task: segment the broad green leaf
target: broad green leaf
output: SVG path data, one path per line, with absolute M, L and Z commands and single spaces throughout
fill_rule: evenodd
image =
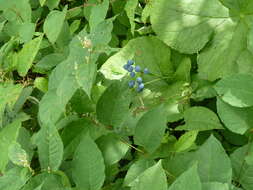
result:
M 253 187 L 253 180 L 252 182 L 253 174 L 253 164 L 248 164 L 246 160 L 247 155 L 251 152 L 253 151 L 251 142 L 250 144 L 244 146 L 239 148 L 232 153 L 230 157 L 231 157 L 231 160 L 233 168 L 233 178 L 236 182 L 240 183 L 245 190 L 251 190 Z
M 219 129 L 223 129 L 223 128 L 219 120 L 219 119 L 215 113 L 209 109 L 205 107 L 196 106 L 188 109 L 184 112 L 184 115 L 185 125 L 177 127 L 176 129 L 179 130 L 197 130 L 202 131 L 206 130 Z
M 20 111 L 21 111 L 21 110 L 24 105 L 26 101 L 29 97 L 31 94 L 33 90 L 34 89 L 30 86 L 23 88 L 18 98 L 13 107 L 14 112 L 17 113 Z
M 226 21 L 222 21 L 224 22 L 216 28 L 217 32 L 209 48 L 208 48 L 199 55 L 198 60 L 199 72 L 201 77 L 208 80 L 213 81 L 224 76 L 228 76 L 241 70 L 240 65 L 238 67 L 237 62 L 241 56 L 246 48 L 246 43 L 247 27 L 243 20 L 239 22 L 232 22 L 232 17 Z
M 149 0 L 146 4 L 142 12 L 141 18 L 142 22 L 144 22 L 146 25 L 148 17 L 150 17 L 152 9 L 152 0 Z
M 11 144 L 9 148 L 9 152 L 8 155 L 10 160 L 15 164 L 19 166 L 26 167 L 30 167 L 29 165 L 28 156 L 24 149 L 21 148 L 20 144 L 16 143 L 12 143 L 14 144 Z
M 175 74 L 174 72 L 174 77 L 173 79 L 175 80 L 189 82 L 191 81 L 191 60 L 188 58 L 184 58 L 186 59 L 182 59 L 182 60 L 177 68 Z
M 169 188 L 168 190 L 180 190 L 187 189 L 202 190 L 201 182 L 199 177 L 197 169 L 197 165 L 196 164 L 190 168 L 178 177 L 175 181 Z
M 0 22 L 0 32 L 1 32 L 6 22 L 7 21 L 2 21 L 4 22 Z
M 236 74 L 222 79 L 216 84 L 215 88 L 219 96 L 220 96 L 222 100 L 231 105 L 237 107 L 248 107 L 253 106 L 253 75 L 247 74 Z
M 94 190 L 100 190 L 104 182 L 105 176 L 104 170 L 105 170 L 104 162 L 102 154 L 95 143 L 94 142 L 88 134 L 82 138 L 82 139 L 74 155 L 74 157 L 72 163 L 72 173 L 73 179 L 75 183 L 79 189 Z
M 36 72 L 44 74 L 50 71 L 51 70 L 66 58 L 65 55 L 58 53 L 51 53 L 53 54 L 49 54 L 43 57 L 34 67 L 33 71 Z
M 3 190 L 20 190 L 25 184 L 29 179 L 31 176 L 27 168 L 14 167 L 4 174 L 6 175 L 1 176 L 0 179 L 0 189 Z
M 166 126 L 166 118 L 164 106 L 159 106 L 157 107 L 152 109 L 147 112 L 141 117 L 136 126 L 134 137 L 134 140 L 135 144 L 142 146 L 149 152 L 151 153 L 155 151 L 160 145 L 165 132 Z
M 60 0 L 46 0 L 46 3 L 45 3 L 50 10 L 52 10 L 57 7 L 58 7 L 58 5 L 60 2 Z
M 180 137 L 178 141 L 174 144 L 174 148 L 176 152 L 181 152 L 186 150 L 191 147 L 194 143 L 198 134 L 198 131 L 193 131 L 195 130 L 187 132 L 185 134 Z
M 209 183 L 203 183 L 202 185 L 202 189 L 207 190 L 231 190 L 229 187 L 229 185 L 225 183 L 211 182 L 207 182 Z
M 134 182 L 135 179 L 142 173 L 147 169 L 154 165 L 155 163 L 155 161 L 153 160 L 145 159 L 142 159 L 138 160 L 132 164 L 128 170 L 126 175 L 124 179 L 124 186 L 131 186 L 132 182 Z
M 215 137 L 211 136 L 198 150 L 194 152 L 178 153 L 167 158 L 163 162 L 164 168 L 168 171 L 174 176 L 178 176 L 182 174 L 186 170 L 196 162 L 198 165 L 198 172 L 202 183 L 203 182 L 211 182 L 230 183 L 232 178 L 232 169 L 229 157 L 226 153 L 221 144 Z
M 223 6 L 218 0 L 180 0 L 182 1 L 174 0 L 156 0 L 151 2 L 152 4 L 151 19 L 152 27 L 160 39 L 173 48 L 181 52 L 190 54 L 195 53 L 202 49 L 209 40 L 213 32 L 214 28 L 224 23 L 229 17 L 229 13 L 228 9 Z
M 111 165 L 116 163 L 122 159 L 125 155 L 129 149 L 129 146 L 122 141 L 119 137 L 114 134 L 108 134 L 108 135 L 100 137 L 96 142 L 98 146 L 101 151 L 104 158 L 104 161 L 106 165 Z
M 247 14 L 251 13 L 251 11 L 253 7 L 253 3 L 251 1 L 247 0 L 236 1 L 232 0 L 220 0 L 221 3 L 228 8 L 232 10 L 234 14 L 238 14 L 242 13 L 243 14 Z
M 40 35 L 40 36 L 25 44 L 22 49 L 18 54 L 18 59 L 19 59 L 17 67 L 18 73 L 21 75 L 19 76 L 24 76 L 26 75 L 28 71 L 31 67 L 36 56 L 39 50 L 41 42 L 43 38 L 43 35 Z
M 95 30 L 93 29 L 106 18 L 107 13 L 109 6 L 109 0 L 104 0 L 103 2 L 95 6 L 93 6 L 91 7 L 91 11 L 89 19 L 89 23 L 91 30 Z
M 20 144 L 22 149 L 24 149 L 27 154 L 27 159 L 29 163 L 32 159 L 34 152 L 34 146 L 32 144 L 30 131 L 23 127 L 21 127 L 19 131 L 19 135 L 17 139 L 17 143 L 19 143 Z
M 242 134 L 243 134 L 248 130 L 253 127 L 253 120 L 252 116 L 253 112 L 253 107 L 243 108 L 234 107 L 228 104 L 219 98 L 217 100 L 217 110 L 218 114 L 222 121 L 228 129 L 235 133 Z
M 136 64 L 141 66 L 141 69 L 148 68 L 151 73 L 160 76 L 169 76 L 173 71 L 173 66 L 170 60 L 170 48 L 158 39 L 155 37 L 140 37 L 132 40 L 123 48 L 119 52 L 112 56 L 105 62 L 100 70 L 104 75 L 108 79 L 120 79 L 125 76 L 127 72 L 123 69 L 123 65 L 126 64 L 127 60 L 131 59 L 135 60 Z
M 4 12 L 4 16 L 10 21 L 27 22 L 31 22 L 31 16 L 32 10 L 30 4 L 31 3 L 27 0 L 14 0 L 10 1 L 0 0 L 0 10 L 3 10 Z
M 229 3 L 241 7 L 239 11 L 230 6 L 226 7 L 218 0 L 184 0 L 180 1 L 174 0 L 170 1 L 164 0 L 159 0 L 152 2 L 153 6 L 151 13 L 151 22 L 154 30 L 163 41 L 173 48 L 181 52 L 190 54 L 199 52 L 207 43 L 207 46 L 199 55 L 198 58 L 199 73 L 201 77 L 213 81 L 222 77 L 236 73 L 241 70 L 241 65 L 237 66 L 237 61 L 245 51 L 250 40 L 247 41 L 247 37 L 250 32 L 249 28 L 252 15 L 247 6 L 251 7 L 250 2 L 248 1 L 238 2 L 237 0 L 233 1 L 229 1 Z M 244 3 L 244 7 L 240 5 Z M 212 42 L 206 43 L 210 40 Z
M 39 0 L 41 6 L 45 6 L 43 5 L 45 4 L 47 0 Z
M 76 72 L 76 78 L 77 82 L 82 89 L 86 92 L 89 97 L 90 97 L 91 93 L 91 90 L 96 78 L 97 68 L 96 64 L 94 63 L 87 63 L 85 64 L 78 65 L 77 63 L 75 68 Z
M 53 124 L 47 124 L 49 125 L 44 125 L 36 135 L 34 141 L 38 148 L 39 159 L 42 170 L 50 171 L 54 171 L 58 170 L 58 169 L 61 164 L 63 156 L 63 144 L 61 139 L 56 128 Z
M 79 28 L 81 23 L 81 20 L 75 20 L 71 23 L 70 28 L 70 32 L 72 36 Z
M 240 73 L 253 73 L 252 70 L 253 72 L 253 65 L 251 64 L 253 60 L 253 55 L 251 51 L 250 53 L 250 51 L 246 49 L 246 51 L 245 49 L 237 60 L 238 70 L 237 72 Z
M 230 161 L 228 156 L 223 148 L 221 144 L 214 136 L 210 136 L 206 142 L 201 146 L 199 150 L 194 153 L 194 157 L 198 162 L 198 167 L 199 175 L 201 179 L 202 182 L 213 182 L 230 183 L 232 176 L 232 169 Z
M 71 158 L 73 154 L 78 146 L 81 140 L 86 133 L 89 133 L 92 139 L 95 140 L 102 136 L 102 135 L 106 135 L 108 132 L 104 127 L 96 125 L 92 121 L 85 119 L 79 119 L 71 122 L 66 126 L 61 134 L 62 139 L 64 144 L 65 149 L 64 150 L 64 159 Z
M 62 12 L 60 11 L 54 10 L 52 11 L 48 14 L 43 26 L 43 29 L 47 37 L 52 44 L 54 44 L 59 36 L 63 26 L 65 18 L 67 12 L 67 8 L 66 6 Z
M 109 125 L 118 128 L 120 128 L 125 119 L 128 115 L 130 102 L 131 100 L 131 94 L 126 82 L 122 81 L 116 81 L 108 87 L 104 93 L 101 96 L 97 103 L 96 111 L 97 115 L 99 121 L 105 125 Z
M 19 35 L 21 39 L 21 41 L 25 43 L 30 41 L 31 39 L 32 41 L 32 38 L 35 32 L 35 27 L 36 27 L 34 23 L 32 23 L 26 22 L 28 23 L 23 23 L 19 28 Z
M 22 86 L 18 84 L 16 85 L 9 83 L 6 82 L 5 84 L 1 83 L 0 84 L 0 128 L 1 128 L 3 124 L 2 121 L 2 115 L 4 112 L 6 105 L 10 106 L 11 108 L 14 105 L 18 98 L 22 90 Z M 8 96 L 5 95 L 8 94 Z
M 135 179 L 132 184 L 131 189 L 132 190 L 167 190 L 167 183 L 166 176 L 161 164 L 161 161 L 158 162 L 158 163 L 151 167 L 147 169 Z
M 129 20 L 131 27 L 131 31 L 132 35 L 134 35 L 135 25 L 135 20 L 134 22 L 135 16 L 135 11 L 137 7 L 138 3 L 138 0 L 130 0 L 126 2 L 125 7 L 126 8 L 124 8 L 129 19 Z
M 0 172 L 2 172 L 2 174 L 5 170 L 6 165 L 7 165 L 9 160 L 8 155 L 9 148 L 11 144 L 15 142 L 18 136 L 19 130 L 21 126 L 21 122 L 17 120 L 10 124 L 6 126 L 2 129 L 0 131 L 0 148 L 1 152 L 0 161 Z
M 42 122 L 45 123 L 51 122 L 54 123 L 58 120 L 65 110 L 67 104 L 78 88 L 81 83 L 85 89 L 88 90 L 92 82 L 90 80 L 88 84 L 83 83 L 87 82 L 86 77 L 78 77 L 79 83 L 77 81 L 76 63 L 82 67 L 77 66 L 78 69 L 83 68 L 82 64 L 92 64 L 96 62 L 99 56 L 105 50 L 96 51 L 92 53 L 90 52 L 91 48 L 86 43 L 94 45 L 94 48 L 101 45 L 107 45 L 110 41 L 111 37 L 111 31 L 113 27 L 113 20 L 109 19 L 97 25 L 98 30 L 95 31 L 95 33 L 87 34 L 85 29 L 72 39 L 69 46 L 70 52 L 68 58 L 64 61 L 57 65 L 57 66 L 52 72 L 49 78 L 49 82 L 48 91 L 41 100 L 39 110 L 39 117 Z M 94 79 L 95 75 L 90 78 Z M 80 74 L 84 71 L 79 71 Z M 88 70 L 91 67 L 87 67 Z M 57 109 L 51 109 L 52 107 Z M 99 43 L 96 41 L 100 41 Z M 83 81 L 79 81 L 82 79 Z M 93 73 L 96 74 L 96 72 Z
M 43 172 L 38 174 L 32 177 L 25 185 L 22 189 L 23 190 L 47 190 L 51 189 L 60 190 L 71 190 L 69 182 L 65 183 L 67 179 L 66 175 L 63 172 L 57 171 L 53 173 Z
M 34 86 L 43 92 L 46 93 L 48 89 L 48 80 L 46 78 L 42 77 L 37 77 L 34 82 Z

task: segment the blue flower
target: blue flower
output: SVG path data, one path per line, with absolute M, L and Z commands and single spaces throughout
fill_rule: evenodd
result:
M 128 66 L 128 67 L 127 71 L 132 72 L 133 70 L 133 66 Z
M 123 64 L 123 68 L 128 71 L 129 65 L 125 64 L 124 66 Z
M 143 71 L 144 74 L 149 74 L 149 72 L 148 68 L 145 68 Z
M 135 77 L 135 72 L 131 72 L 130 75 L 132 78 Z
M 136 83 L 140 83 L 139 84 L 143 82 L 141 81 L 143 81 L 141 77 L 137 77 L 136 81 L 138 82 Z
M 141 67 L 137 65 L 136 67 L 135 65 L 135 70 L 136 72 L 140 72 L 141 71 Z
M 132 60 L 128 60 L 127 63 L 128 67 L 129 66 L 134 64 L 134 61 Z
M 135 84 L 135 81 L 132 80 L 128 82 L 128 84 L 129 88 L 133 88 Z
M 137 90 L 136 88 L 137 92 L 141 92 L 144 88 L 144 83 L 140 83 L 137 88 Z

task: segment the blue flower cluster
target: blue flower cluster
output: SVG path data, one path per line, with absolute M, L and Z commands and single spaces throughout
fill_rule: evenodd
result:
M 128 59 L 127 64 L 126 64 L 122 67 L 130 73 L 130 77 L 135 78 L 135 80 L 130 80 L 128 84 L 129 88 L 134 88 L 136 83 L 137 85 L 137 89 L 136 87 L 137 92 L 141 92 L 144 88 L 145 85 L 144 85 L 142 77 L 140 76 L 142 73 L 147 74 L 149 74 L 149 70 L 146 68 L 142 71 L 140 66 L 138 65 L 134 66 L 134 64 L 135 64 L 133 60 L 129 60 Z M 139 72 L 139 76 L 137 76 L 138 74 Z

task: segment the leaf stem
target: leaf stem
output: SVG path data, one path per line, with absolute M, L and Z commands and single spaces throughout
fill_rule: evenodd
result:
M 162 80 L 172 78 L 170 77 L 160 77 L 162 78 L 155 79 L 148 82 L 144 83 L 145 85 L 149 84 Z

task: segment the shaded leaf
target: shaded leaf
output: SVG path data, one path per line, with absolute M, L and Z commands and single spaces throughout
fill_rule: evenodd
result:
M 131 190 L 167 190 L 167 183 L 166 176 L 161 164 L 161 161 L 158 162 L 158 163 L 144 171 L 141 175 L 139 175 L 136 179 L 131 185 Z
M 61 139 L 56 128 L 53 124 L 47 124 L 49 125 L 44 125 L 36 135 L 34 141 L 38 148 L 39 158 L 40 163 L 42 170 L 52 171 L 56 171 L 59 167 L 62 161 L 63 155 L 63 144 Z
M 82 189 L 91 190 L 99 190 L 102 186 L 104 182 L 105 176 L 104 170 L 105 170 L 104 162 L 102 154 L 95 143 L 94 142 L 89 136 L 87 133 L 82 139 L 74 155 L 74 157 L 72 163 L 72 173 L 73 179 L 76 184 L 78 188 Z
M 21 75 L 19 76 L 24 76 L 26 75 L 28 71 L 31 67 L 36 56 L 39 50 L 40 45 L 43 38 L 43 35 L 40 36 L 25 44 L 22 49 L 18 54 L 18 57 L 19 61 L 17 67 L 18 73 Z
M 147 112 L 141 117 L 136 126 L 134 137 L 134 140 L 135 144 L 143 146 L 147 151 L 151 153 L 155 151 L 159 146 L 161 143 L 166 127 L 166 118 L 165 111 L 163 106 L 159 106 Z

